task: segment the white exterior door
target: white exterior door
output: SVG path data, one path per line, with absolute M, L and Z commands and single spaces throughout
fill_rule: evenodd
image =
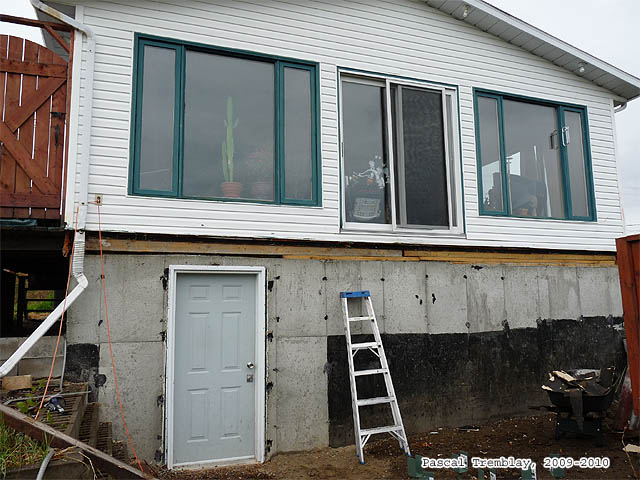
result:
M 254 366 L 263 364 L 256 359 L 256 275 L 248 274 L 202 273 L 178 273 L 175 292 L 175 326 L 173 406 L 168 405 L 173 411 L 173 465 L 218 461 L 250 459 L 256 456 L 256 382 L 261 378 Z

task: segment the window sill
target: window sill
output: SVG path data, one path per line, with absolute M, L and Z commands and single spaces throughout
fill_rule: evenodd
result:
M 457 227 L 454 229 L 436 229 L 436 228 L 410 229 L 398 228 L 393 231 L 390 224 L 388 228 L 373 225 L 361 224 L 346 224 L 341 227 L 340 233 L 351 234 L 376 234 L 391 237 L 440 237 L 461 238 L 465 238 L 465 233 L 461 227 Z
M 299 203 L 276 203 L 269 201 L 254 200 L 239 198 L 220 198 L 178 197 L 159 194 L 139 193 L 134 193 L 128 192 L 126 196 L 128 198 L 158 199 L 164 202 L 185 202 L 209 204 L 231 204 L 255 206 L 284 207 L 323 209 L 323 204 L 317 205 Z
M 494 218 L 507 219 L 522 220 L 541 221 L 548 221 L 568 223 L 584 224 L 585 223 L 596 223 L 598 218 L 579 218 L 567 219 L 552 217 L 539 217 L 520 215 L 507 215 L 500 213 L 494 213 L 482 212 L 484 213 L 479 213 L 478 217 Z

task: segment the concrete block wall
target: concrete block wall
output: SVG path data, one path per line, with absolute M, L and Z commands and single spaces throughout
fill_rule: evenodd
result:
M 49 375 L 57 338 L 57 336 L 45 336 L 40 339 L 27 353 L 9 373 L 10 376 L 31 374 L 33 379 L 37 378 L 46 377 Z M 25 341 L 27 337 L 9 337 L 7 338 L 0 338 L 0 364 L 4 363 L 18 348 Z M 62 372 L 64 345 L 64 341 L 61 341 L 56 358 L 56 362 L 53 373 L 54 376 L 60 376 Z
M 167 298 L 165 270 L 171 265 L 259 265 L 267 268 L 267 328 L 273 332 L 273 339 L 267 342 L 268 393 L 267 406 L 267 454 L 329 446 L 332 417 L 329 410 L 331 363 L 328 348 L 332 340 L 343 336 L 342 313 L 338 293 L 344 290 L 370 289 L 382 332 L 389 336 L 421 335 L 433 342 L 442 335 L 470 335 L 518 329 L 538 329 L 543 319 L 579 322 L 586 317 L 616 318 L 622 315 L 617 269 L 605 267 L 546 267 L 462 265 L 436 262 L 372 261 L 333 261 L 204 255 L 139 255 L 109 254 L 104 257 L 109 317 L 119 382 L 129 428 L 140 455 L 151 461 L 163 447 L 164 372 L 166 350 L 164 340 L 167 317 Z M 85 264 L 89 287 L 72 308 L 68 318 L 69 343 L 98 345 L 99 363 L 77 371 L 98 372 L 86 379 L 96 385 L 104 417 L 114 422 L 114 437 L 124 439 L 115 393 L 106 334 L 106 320 L 101 289 L 99 256 L 88 255 Z M 456 421 L 443 406 L 437 421 Z M 483 398 L 475 410 L 481 412 Z M 344 392 L 349 393 L 348 383 L 344 383 Z

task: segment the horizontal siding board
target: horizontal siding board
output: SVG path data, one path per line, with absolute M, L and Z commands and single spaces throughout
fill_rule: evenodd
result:
M 305 218 L 322 217 L 335 217 L 335 212 L 324 208 L 260 204 L 256 204 L 241 202 L 234 202 L 233 209 L 229 208 L 229 202 L 217 201 L 205 201 L 197 200 L 135 196 L 131 195 L 126 198 L 119 196 L 112 198 L 106 198 L 101 211 L 106 211 L 110 206 L 126 208 L 133 206 L 134 210 L 163 209 L 173 212 L 190 211 L 200 212 L 199 216 L 206 212 L 213 212 L 212 218 L 216 218 L 222 213 L 226 215 L 242 215 L 247 214 L 260 216 L 269 215 L 276 211 L 278 215 L 295 216 L 300 217 L 302 213 Z M 99 184 L 90 183 L 90 187 L 96 188 Z M 161 215 L 167 215 L 168 211 Z
M 115 205 L 101 207 L 101 215 L 105 218 L 112 216 L 119 218 L 124 215 L 127 222 L 136 222 L 145 217 L 153 217 L 165 221 L 178 215 L 175 226 L 181 225 L 186 226 L 192 225 L 194 219 L 199 219 L 199 211 L 191 209 L 169 209 L 165 207 L 146 208 L 143 214 L 128 213 L 127 206 L 119 207 Z M 299 223 L 298 215 L 287 215 L 281 212 L 262 213 L 258 216 L 252 213 L 243 215 L 237 212 L 218 210 L 217 218 L 224 221 L 226 228 L 236 228 L 249 220 L 257 224 L 261 224 L 277 230 L 276 225 L 288 225 L 284 228 L 288 231 L 295 231 L 299 228 L 304 228 L 304 224 Z M 309 224 L 327 228 L 331 228 L 335 222 L 333 217 L 319 216 L 307 216 Z
M 333 42 L 336 38 L 345 40 L 349 39 L 351 43 L 360 48 L 370 48 L 374 50 L 376 45 L 380 45 L 380 52 L 388 55 L 402 53 L 406 56 L 413 50 L 418 54 L 422 51 L 412 46 L 413 42 L 408 41 L 402 48 L 394 48 L 378 40 L 381 33 L 373 28 L 369 35 L 361 40 L 347 37 L 342 29 L 336 28 L 332 31 L 325 27 L 314 32 L 313 41 L 324 40 Z M 211 25 L 214 29 L 218 22 L 223 22 L 225 26 L 230 25 L 239 29 L 260 27 L 265 32 L 265 25 L 272 24 L 274 29 L 273 31 L 266 30 L 271 36 L 281 34 L 291 33 L 304 40 L 308 38 L 309 28 L 291 27 L 276 23 L 257 20 L 256 21 L 235 15 L 221 16 L 215 15 L 216 24 Z M 490 59 L 497 64 L 517 71 L 520 64 L 525 71 L 531 73 L 531 64 L 514 62 L 512 58 L 500 63 L 500 57 L 495 55 L 488 55 L 484 57 L 463 52 L 456 52 L 455 61 L 447 55 L 446 48 L 441 44 L 425 45 L 438 48 L 444 53 L 436 55 L 440 62 L 446 64 L 458 62 L 464 59 L 471 59 L 477 68 L 480 62 L 485 62 Z M 549 81 L 553 81 L 553 76 L 550 76 L 545 72 Z M 177 18 L 184 19 L 184 13 Z M 196 19 L 193 15 L 186 19 Z M 237 11 L 237 7 L 229 10 Z M 203 14 L 209 13 L 203 10 Z M 145 9 L 138 9 L 145 12 Z
M 312 3 L 301 0 L 238 0 L 231 4 L 222 0 L 157 1 L 95 0 L 83 3 L 83 21 L 95 30 L 97 43 L 91 142 L 90 195 L 104 194 L 104 203 L 101 209 L 103 229 L 113 231 L 242 237 L 307 239 L 354 242 L 527 247 L 571 249 L 614 250 L 613 238 L 622 234 L 612 119 L 612 93 L 543 59 L 432 8 L 417 0 L 319 0 Z M 311 208 L 212 201 L 155 198 L 128 195 L 132 58 L 134 31 L 319 62 L 323 206 Z M 340 232 L 337 67 L 365 70 L 457 85 L 459 89 L 460 126 L 466 235 L 427 234 L 423 235 Z M 587 106 L 598 217 L 599 222 L 571 222 L 478 216 L 473 87 L 483 88 Z M 89 208 L 88 229 L 97 229 L 96 209 Z M 536 42 L 532 38 L 521 36 L 516 42 Z M 79 96 L 83 102 L 85 93 L 83 79 Z M 87 74 L 83 63 L 82 78 Z M 79 136 L 77 148 L 84 140 Z
M 180 14 L 174 14 L 169 22 L 166 16 L 159 15 L 153 10 L 136 7 L 131 7 L 131 13 L 123 17 L 120 15 L 112 21 L 116 22 L 122 19 L 132 18 L 138 18 L 139 14 L 138 11 L 143 11 L 148 10 L 150 15 L 157 15 L 154 22 L 149 22 L 148 26 L 152 27 L 161 26 L 165 29 L 178 32 L 189 26 L 194 26 L 184 22 L 184 17 L 195 19 L 190 13 L 191 9 L 185 7 Z M 310 52 L 315 52 L 320 55 L 324 52 L 331 52 L 335 50 L 334 58 L 342 56 L 345 60 L 352 57 L 348 55 L 350 46 L 349 44 L 340 43 L 332 49 L 330 45 L 336 45 L 334 36 L 329 36 L 333 41 L 326 46 L 320 42 L 318 36 L 323 35 L 323 32 L 316 32 L 313 38 L 314 44 L 317 44 L 319 48 L 311 48 L 305 44 L 303 50 Z M 226 38 L 242 38 L 246 37 L 243 43 L 251 41 L 245 33 L 237 33 L 239 29 L 247 29 L 251 25 L 241 24 L 230 24 L 221 20 L 222 15 L 216 15 L 211 24 L 210 28 L 218 33 L 223 32 L 227 33 Z M 265 36 L 265 40 L 269 39 L 281 48 L 286 44 L 291 46 L 292 40 L 285 42 L 276 40 L 282 31 L 288 27 L 284 25 L 278 25 L 277 31 L 268 31 L 265 26 L 265 22 L 254 22 L 256 27 L 261 27 L 258 34 L 250 35 L 257 47 L 263 43 L 255 41 L 260 37 L 260 32 Z M 396 56 L 391 57 L 392 52 L 392 45 L 386 45 L 385 49 L 379 52 L 371 45 L 375 45 L 375 39 L 380 38 L 380 33 L 376 32 L 367 42 L 362 42 L 361 48 L 371 49 L 376 54 L 376 58 L 383 59 L 385 55 L 390 57 L 388 61 L 395 62 L 394 57 Z M 461 56 L 465 52 L 457 52 L 457 56 L 454 61 L 449 54 L 437 59 L 433 66 L 445 71 L 448 68 L 442 66 L 451 63 L 456 67 L 457 72 L 459 68 L 463 68 L 464 60 Z M 564 81 L 558 83 L 558 90 L 571 85 L 573 88 L 569 90 L 575 96 L 578 90 L 587 84 L 582 82 L 571 84 L 571 79 L 564 78 Z M 300 42 L 303 40 L 310 40 L 306 37 L 309 33 L 307 28 L 303 29 L 303 34 L 296 32 L 295 38 Z M 206 18 L 197 17 L 198 25 L 197 29 L 204 29 L 207 24 Z M 503 66 L 507 75 L 510 75 L 509 71 L 514 70 L 513 64 L 506 62 Z M 470 68 L 479 69 L 486 63 L 475 60 Z M 397 50 L 400 52 L 411 51 L 411 47 L 412 43 L 409 43 L 402 48 Z M 554 84 L 554 78 L 547 73 L 544 77 L 547 83 Z M 409 64 L 409 59 L 414 57 L 405 53 L 405 64 Z M 535 75 L 535 72 L 530 68 L 526 71 L 528 76 Z M 357 38 L 350 37 L 351 43 L 359 41 Z M 487 59 L 494 59 L 493 51 Z M 442 42 L 438 48 L 443 49 Z M 103 9 L 95 9 L 102 13 Z M 230 31 L 226 32 L 225 28 L 230 29 Z M 247 19 L 237 19 L 241 21 Z M 236 27 L 231 30 L 231 26 Z M 178 27 L 183 24 L 183 27 Z M 145 20 L 138 20 L 142 22 Z
M 540 232 L 536 233 L 536 239 L 540 241 L 551 237 L 559 238 L 560 237 L 575 237 L 576 233 L 582 231 L 575 229 L 560 229 L 558 228 L 551 232 L 551 231 Z M 611 234 L 621 233 L 621 229 L 616 226 L 611 227 L 606 229 L 602 228 L 598 231 L 589 231 L 589 234 L 594 238 L 608 239 Z M 531 235 L 530 229 L 511 225 L 504 225 L 500 227 L 507 235 Z M 476 235 L 480 235 L 485 234 L 490 235 L 493 231 L 493 226 L 483 226 L 477 225 L 474 231 Z

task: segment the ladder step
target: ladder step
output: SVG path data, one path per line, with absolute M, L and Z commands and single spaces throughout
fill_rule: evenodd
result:
M 366 342 L 364 343 L 357 343 L 351 344 L 351 349 L 353 350 L 367 348 L 377 348 L 380 346 L 378 342 Z
M 363 376 L 367 375 L 384 374 L 388 373 L 388 369 L 382 368 L 378 369 L 373 369 L 356 371 L 354 372 L 354 376 Z
M 382 433 L 394 432 L 399 431 L 403 431 L 402 425 L 393 425 L 389 426 L 379 427 L 367 429 L 360 429 L 360 436 Z
M 340 292 L 340 297 L 343 298 L 365 298 L 370 297 L 370 292 L 367 290 L 363 291 L 358 291 Z
M 357 405 L 360 406 L 374 405 L 388 403 L 395 401 L 395 397 L 386 396 L 388 397 L 377 397 L 365 399 L 361 399 L 357 400 Z
M 349 321 L 353 322 L 360 321 L 368 321 L 373 320 L 374 317 L 370 316 L 362 316 L 360 317 L 349 317 Z

